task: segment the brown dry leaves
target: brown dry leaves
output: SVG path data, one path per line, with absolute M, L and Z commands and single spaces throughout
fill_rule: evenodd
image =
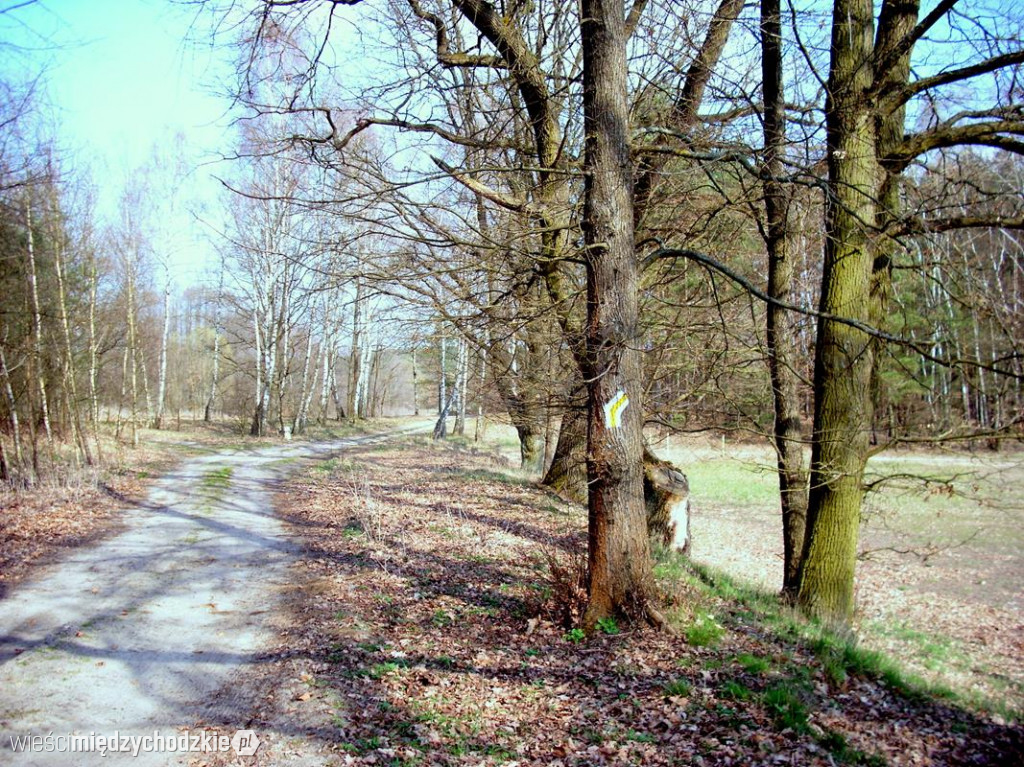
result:
M 726 629 L 714 647 L 691 647 L 683 637 L 638 630 L 569 642 L 565 629 L 534 613 L 545 601 L 547 555 L 585 547 L 585 513 L 499 471 L 486 458 L 440 446 L 348 451 L 330 473 L 314 467 L 282 489 L 279 506 L 305 544 L 279 646 L 267 654 L 249 694 L 257 710 L 251 725 L 268 744 L 255 759 L 260 765 L 300 760 L 342 764 L 671 765 L 890 763 L 897 764 L 1008 764 L 1020 755 L 1021 733 L 934 702 L 908 702 L 873 680 L 853 678 L 840 687 L 830 683 L 806 650 L 778 639 L 737 608 L 684 589 L 674 595 L 678 612 L 710 612 Z M 790 729 L 767 694 L 780 685 L 798 692 L 791 704 L 806 713 L 807 728 Z
M 101 485 L 86 483 L 70 488 L 36 488 L 14 491 L 7 487 L 0 488 L 0 598 L 13 585 L 26 576 L 34 565 L 48 561 L 64 551 L 98 539 L 117 529 L 116 511 L 130 501 L 144 499 L 146 484 L 131 473 L 124 473 Z

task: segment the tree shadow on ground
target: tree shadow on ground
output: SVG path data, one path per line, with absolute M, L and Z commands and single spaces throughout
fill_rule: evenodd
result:
M 544 590 L 551 588 L 530 552 L 539 545 L 582 545 L 582 532 L 563 533 L 564 521 L 544 512 L 545 495 L 524 488 L 513 504 L 487 501 L 488 478 L 475 471 L 456 480 L 436 452 L 419 450 L 369 456 L 359 475 L 380 502 L 383 534 L 371 540 L 348 524 L 353 517 L 338 505 L 332 511 L 315 505 L 333 492 L 329 481 L 312 493 L 313 503 L 293 504 L 289 511 L 304 536 L 311 586 L 293 594 L 291 624 L 276 677 L 307 678 L 300 694 L 261 712 L 261 722 L 278 737 L 306 736 L 327 752 L 342 753 L 353 763 L 432 764 L 638 764 L 855 763 L 1020 764 L 1023 740 L 1020 726 L 1002 724 L 935 699 L 903 695 L 873 677 L 852 675 L 842 684 L 833 683 L 808 648 L 778 636 L 740 612 L 733 616 L 726 605 L 705 605 L 724 615 L 720 638 L 706 645 L 688 643 L 686 636 L 617 629 L 583 638 L 543 618 Z M 457 524 L 473 528 L 464 535 L 451 535 L 452 517 L 445 509 L 454 497 L 460 502 Z M 683 612 L 701 603 L 698 594 L 678 595 Z M 502 545 L 486 544 L 499 531 Z M 409 492 L 422 496 L 410 509 Z

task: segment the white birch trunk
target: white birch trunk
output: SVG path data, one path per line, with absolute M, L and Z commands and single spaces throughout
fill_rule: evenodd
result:
M 456 397 L 457 403 L 454 433 L 461 436 L 465 434 L 468 364 L 468 343 L 464 336 L 459 339 L 455 387 L 457 392 Z
M 170 297 L 171 289 L 169 268 L 165 262 L 165 279 L 163 303 L 163 320 L 158 377 L 158 389 L 154 425 L 156 429 L 162 429 L 166 395 L 167 373 L 168 347 L 170 324 Z
M 29 289 L 31 305 L 33 334 L 33 360 L 32 369 L 36 382 L 40 399 L 40 406 L 44 429 L 48 442 L 52 445 L 52 433 L 50 421 L 46 386 L 42 366 L 42 333 L 34 241 L 32 222 L 31 207 L 26 203 L 27 245 L 29 268 Z

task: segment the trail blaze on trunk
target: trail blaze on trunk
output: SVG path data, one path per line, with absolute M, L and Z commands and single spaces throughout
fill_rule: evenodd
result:
M 633 204 L 626 73 L 624 7 L 622 0 L 582 0 L 581 12 L 584 93 L 585 163 L 586 176 L 583 224 L 587 278 L 587 312 L 586 341 L 588 404 L 589 605 L 583 622 L 589 627 L 605 616 L 638 618 L 647 612 L 651 580 L 651 565 L 643 491 L 642 424 L 637 292 L 638 271 L 634 253 Z

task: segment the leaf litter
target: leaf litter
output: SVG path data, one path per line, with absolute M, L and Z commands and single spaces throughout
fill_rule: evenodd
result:
M 611 624 L 587 637 L 563 624 L 548 568 L 586 549 L 586 513 L 498 468 L 491 458 L 447 445 L 405 445 L 346 450 L 346 461 L 329 469 L 313 466 L 281 487 L 277 507 L 306 548 L 278 624 L 279 641 L 238 684 L 239 701 L 254 711 L 244 724 L 256 730 L 267 745 L 244 764 L 439 765 L 815 765 L 860 764 L 930 765 L 1022 763 L 1024 737 L 1020 727 L 927 697 L 907 695 L 868 675 L 831 675 L 808 646 L 779 636 L 736 602 L 725 601 L 685 580 L 665 585 L 670 613 L 681 628 L 675 635 Z

